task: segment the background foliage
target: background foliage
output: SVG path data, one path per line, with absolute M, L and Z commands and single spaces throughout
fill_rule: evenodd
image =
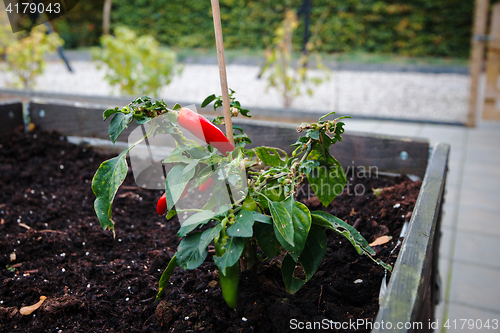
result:
M 45 54 L 54 52 L 58 47 L 63 45 L 63 41 L 56 33 L 46 34 L 47 29 L 45 25 L 41 25 L 32 29 L 30 33 L 19 33 L 17 37 L 24 36 L 23 38 L 10 40 L 7 46 L 3 47 L 0 42 L 0 53 L 5 53 L 5 59 L 9 69 L 13 75 L 14 81 L 10 82 L 12 85 L 26 89 L 33 89 L 36 85 L 36 78 L 44 73 L 46 65 Z M 3 27 L 0 31 L 0 38 L 5 30 Z M 12 36 L 12 33 L 5 34 Z
M 318 36 L 323 42 L 320 51 L 330 52 L 357 51 L 398 53 L 403 55 L 467 57 L 469 52 L 474 0 L 313 0 L 312 25 L 324 11 L 330 12 Z M 125 25 L 135 30 L 140 34 L 151 34 L 164 45 L 184 47 L 213 47 L 214 41 L 210 2 L 206 0 L 193 0 L 186 2 L 177 2 L 165 0 L 148 1 L 144 0 L 114 0 L 111 17 L 112 26 Z M 302 0 L 220 0 L 226 48 L 266 48 L 266 38 L 271 36 L 283 19 L 287 2 L 293 9 L 299 9 Z M 67 46 L 97 45 L 102 23 L 102 0 L 93 2 L 81 2 L 70 14 L 58 20 L 57 25 Z M 301 42 L 303 27 L 301 23 L 294 39 L 294 45 L 299 50 Z
M 175 53 L 168 49 L 160 47 L 159 43 L 150 35 L 137 36 L 134 31 L 126 27 L 117 27 L 114 32 L 115 36 L 106 35 L 101 38 L 102 48 L 94 48 L 93 53 L 94 59 L 106 64 L 106 74 L 105 78 L 109 81 L 111 85 L 118 85 L 122 93 L 133 95 L 141 95 L 150 94 L 157 95 L 158 91 L 161 87 L 170 83 L 172 78 L 175 73 L 176 57 Z
M 99 41 L 102 34 L 102 16 L 104 0 L 94 0 L 90 1 L 79 1 L 75 8 L 68 13 L 52 22 L 53 26 L 65 43 L 65 48 L 73 48 L 99 45 Z

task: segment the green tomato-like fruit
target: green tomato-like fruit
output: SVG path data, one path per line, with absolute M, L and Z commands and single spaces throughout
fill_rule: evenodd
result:
M 242 205 L 242 209 L 244 210 L 251 211 L 256 211 L 257 209 L 257 205 L 255 200 L 249 195 L 244 201 Z

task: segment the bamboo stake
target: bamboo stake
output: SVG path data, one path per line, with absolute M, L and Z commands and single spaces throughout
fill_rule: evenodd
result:
M 476 4 L 474 18 L 474 22 L 470 66 L 471 86 L 470 90 L 469 109 L 467 117 L 467 126 L 471 127 L 475 127 L 476 123 L 476 106 L 478 95 L 479 78 L 483 63 L 485 42 L 483 37 L 485 36 L 487 28 L 487 19 L 489 3 L 489 0 L 475 0 Z
M 216 44 L 221 86 L 223 102 L 224 117 L 225 121 L 226 135 L 232 144 L 234 145 L 233 131 L 229 99 L 227 79 L 226 68 L 224 54 L 224 50 L 222 29 L 220 15 L 219 0 L 211 0 L 215 33 Z

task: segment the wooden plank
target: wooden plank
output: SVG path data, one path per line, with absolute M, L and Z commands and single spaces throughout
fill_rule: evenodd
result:
M 344 140 L 331 148 L 332 155 L 336 157 L 344 167 L 362 167 L 371 172 L 385 172 L 413 174 L 423 178 L 427 165 L 429 145 L 428 141 L 417 138 L 406 138 L 369 134 L 353 133 L 344 135 Z M 38 101 L 30 103 L 30 113 L 33 122 L 46 130 L 58 130 L 62 135 L 90 137 L 109 139 L 108 130 L 109 120 L 105 122 L 102 119 L 102 111 L 107 107 L 81 103 L 54 101 Z M 270 146 L 282 148 L 290 154 L 294 149 L 289 146 L 295 142 L 300 135 L 296 130 L 296 125 L 292 124 L 240 119 L 236 118 L 233 123 L 241 127 L 253 141 L 249 148 L 257 146 Z M 137 125 L 131 124 L 118 139 L 126 143 L 128 135 Z
M 476 110 L 478 91 L 479 78 L 482 68 L 484 53 L 485 41 L 481 38 L 475 38 L 486 35 L 487 19 L 489 0 L 476 0 L 473 32 L 472 41 L 472 48 L 470 64 L 471 86 L 469 104 L 469 109 L 467 123 L 468 126 L 474 127 L 476 122 Z
M 440 217 L 446 177 L 449 152 L 449 145 L 440 143 L 433 150 L 422 186 L 410 222 L 409 229 L 405 238 L 391 277 L 385 298 L 383 300 L 376 319 L 376 323 L 391 323 L 395 325 L 399 322 L 406 323 L 416 323 L 424 317 L 434 318 L 432 314 L 425 313 L 425 307 L 430 305 L 433 309 L 433 303 L 429 304 L 427 299 L 436 300 L 434 284 L 438 251 L 436 240 L 440 233 Z M 390 332 L 404 332 L 423 331 L 414 327 L 408 328 L 401 328 L 393 327 Z M 428 330 L 428 321 L 422 321 L 422 328 Z M 375 333 L 388 331 L 380 328 L 371 331 Z
M 0 101 L 0 134 L 2 135 L 8 133 L 12 131 L 17 127 L 24 125 L 23 114 L 23 105 L 21 101 L 17 100 L 13 100 L 9 101 Z
M 90 104 L 75 102 L 43 100 L 36 100 L 30 103 L 29 109 L 31 121 L 45 130 L 55 130 L 66 136 L 77 136 L 99 138 L 109 140 L 108 127 L 111 120 L 103 121 L 102 112 L 109 107 Z M 127 142 L 127 138 L 131 131 L 138 126 L 133 122 L 121 135 L 117 141 Z
M 429 153 L 429 144 L 427 140 L 416 138 L 409 138 L 372 134 L 356 133 L 352 132 L 343 134 L 343 141 L 332 146 L 330 152 L 345 168 L 350 167 L 351 171 L 357 167 L 361 167 L 370 172 L 386 172 L 416 175 L 423 178 L 427 165 Z M 263 146 L 279 147 L 289 153 L 295 149 L 289 146 L 296 142 L 300 135 L 296 130 L 296 126 L 291 124 L 235 119 L 234 124 L 242 127 L 244 131 L 252 140 L 250 147 Z

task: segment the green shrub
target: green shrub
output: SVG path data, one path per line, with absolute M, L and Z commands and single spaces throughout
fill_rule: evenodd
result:
M 311 19 L 314 24 L 324 12 L 329 13 L 318 36 L 323 42 L 319 51 L 328 52 L 362 51 L 369 52 L 386 52 L 418 56 L 448 56 L 465 58 L 469 55 L 474 0 L 391 0 L 377 1 L 355 0 L 314 0 Z M 145 0 L 114 1 L 112 15 L 112 23 L 132 26 L 142 33 L 152 34 L 163 44 L 182 47 L 197 47 L 214 48 L 214 37 L 210 1 L 194 0 L 182 3 L 163 0 L 158 0 L 152 3 Z M 271 37 L 281 22 L 287 3 L 296 9 L 302 4 L 302 0 L 220 0 L 221 16 L 226 48 L 265 48 L 264 37 Z M 294 39 L 295 50 L 300 50 L 303 33 L 302 24 L 296 31 Z
M 314 0 L 312 8 L 312 24 L 326 11 L 328 15 L 318 37 L 324 42 L 319 51 L 328 52 L 361 51 L 366 52 L 387 52 L 405 55 L 467 57 L 469 53 L 474 3 L 474 0 L 382 0 L 378 1 L 358 0 Z M 140 34 L 150 34 L 163 44 L 168 46 L 214 48 L 214 36 L 210 0 L 194 0 L 183 2 L 164 0 L 149 1 L 143 0 L 114 0 L 111 15 L 111 26 L 125 25 L 131 27 Z M 226 48 L 250 48 L 265 49 L 264 37 L 271 37 L 280 24 L 287 5 L 298 10 L 303 0 L 220 0 L 221 16 Z M 78 6 L 66 15 L 54 21 L 67 46 L 72 47 L 98 44 L 98 37 L 102 30 L 102 16 L 103 0 L 88 2 L 79 2 Z M 302 26 L 297 29 L 294 41 L 295 48 L 299 50 L 304 30 Z
M 11 40 L 5 49 L 5 56 L 8 68 L 14 75 L 14 85 L 26 89 L 31 89 L 35 87 L 36 82 L 36 78 L 44 72 L 46 64 L 45 57 L 47 53 L 54 52 L 59 46 L 63 45 L 63 41 L 56 33 L 46 34 L 46 28 L 43 24 L 32 29 L 31 33 L 24 38 Z
M 282 25 L 276 29 L 275 36 L 272 42 L 272 46 L 265 52 L 266 61 L 259 76 L 267 73 L 268 86 L 277 89 L 283 98 L 283 107 L 290 107 L 295 97 L 298 97 L 306 92 L 312 97 L 314 86 L 321 84 L 325 79 L 329 80 L 329 72 L 323 65 L 322 61 L 319 55 L 315 53 L 317 46 L 321 45 L 321 41 L 317 40 L 317 33 L 324 19 L 323 15 L 313 30 L 314 31 L 309 41 L 306 46 L 306 50 L 301 55 L 298 61 L 294 64 L 292 48 L 292 40 L 293 34 L 299 25 L 295 12 L 291 10 L 287 10 Z M 322 75 L 311 76 L 307 65 L 312 54 L 316 56 L 316 68 L 323 71 Z
M 97 48 L 93 50 L 95 60 L 101 61 L 107 65 L 106 79 L 113 85 L 119 85 L 121 92 L 125 94 L 134 95 L 157 94 L 159 89 L 163 86 L 169 84 L 175 72 L 176 56 L 174 52 L 165 48 L 161 48 L 158 42 L 151 35 L 145 35 L 138 37 L 135 32 L 125 27 L 117 27 L 115 30 L 115 36 L 108 35 L 102 37 L 102 49 Z

